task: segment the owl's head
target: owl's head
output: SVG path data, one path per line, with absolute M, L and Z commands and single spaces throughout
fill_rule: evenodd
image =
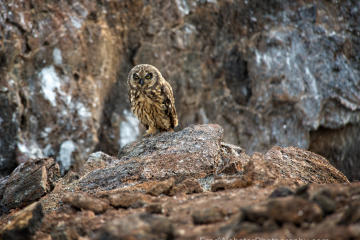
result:
M 134 67 L 130 72 L 128 76 L 128 83 L 131 87 L 139 89 L 145 89 L 150 88 L 162 77 L 160 71 L 155 67 L 151 65 L 146 64 L 142 64 Z

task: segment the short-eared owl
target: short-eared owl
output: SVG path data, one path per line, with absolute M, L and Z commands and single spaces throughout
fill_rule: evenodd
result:
M 129 91 L 129 96 L 132 112 L 147 129 L 146 135 L 160 131 L 173 131 L 178 124 L 177 114 L 175 107 L 172 88 L 168 82 L 163 77 L 158 69 L 152 65 L 142 64 L 134 67 L 129 73 L 127 82 L 130 88 Z

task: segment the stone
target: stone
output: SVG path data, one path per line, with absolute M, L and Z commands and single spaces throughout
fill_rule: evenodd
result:
M 239 224 L 239 230 L 237 234 L 245 234 L 254 233 L 258 233 L 263 231 L 263 229 L 259 224 L 252 222 L 244 221 Z
M 120 193 L 111 195 L 109 196 L 109 200 L 111 205 L 117 208 L 121 207 L 122 208 L 128 208 L 132 206 L 134 204 L 140 201 L 143 202 L 149 201 L 149 199 L 143 194 L 129 193 L 123 192 L 125 193 Z
M 143 208 L 147 206 L 147 202 L 143 201 L 137 201 L 133 203 L 132 203 L 130 207 L 133 208 Z
M 75 229 L 71 227 L 66 227 L 65 225 L 61 225 L 57 227 L 51 232 L 51 239 L 54 240 L 75 240 L 79 239 L 79 236 Z
M 185 194 L 187 191 L 186 187 L 183 183 L 179 183 L 179 184 L 174 185 L 170 187 L 170 189 L 166 192 L 168 196 L 171 196 Z
M 73 183 L 75 181 L 79 180 L 80 178 L 78 174 L 74 172 L 70 171 L 62 178 L 62 181 L 63 185 L 67 185 Z
M 248 221 L 255 222 L 261 224 L 262 224 L 267 220 L 269 219 L 269 212 L 267 203 L 260 203 L 262 204 L 250 205 L 252 206 L 243 207 L 242 210 L 244 212 L 245 220 L 250 220 Z
M 159 215 L 155 215 L 148 213 L 143 213 L 141 214 L 134 214 L 129 216 L 125 218 L 116 219 L 106 224 L 99 232 L 96 238 L 94 238 L 98 240 L 103 239 L 158 239 L 174 239 L 174 229 L 173 225 L 170 220 L 164 217 Z
M 168 180 L 173 178 L 176 184 L 188 178 L 201 178 L 213 172 L 217 162 L 221 139 L 223 131 L 219 125 L 208 125 L 191 126 L 179 132 L 162 134 L 131 143 L 124 147 L 119 154 L 122 156 L 120 160 L 109 160 L 110 164 L 103 164 L 89 172 L 80 170 L 80 179 L 70 184 L 64 185 L 59 185 L 53 195 L 63 195 L 65 191 L 76 191 L 97 192 L 115 190 L 120 191 L 123 187 L 135 192 L 148 192 L 156 195 L 165 194 L 170 190 L 173 185 L 172 180 Z M 112 159 L 111 157 L 103 153 L 92 156 L 91 162 L 101 162 L 103 158 Z M 87 170 L 88 164 L 84 164 Z M 95 159 L 100 157 L 100 161 Z M 198 189 L 194 191 L 202 191 Z
M 149 204 L 146 208 L 145 210 L 150 213 L 161 214 L 164 212 L 164 211 L 161 205 L 159 204 Z
M 223 209 L 214 207 L 215 208 L 210 208 L 202 210 L 196 211 L 192 214 L 192 216 L 194 224 L 207 224 L 216 222 L 224 220 L 225 214 Z
M 294 195 L 294 193 L 290 188 L 286 187 L 281 187 L 276 189 L 270 194 L 272 195 L 268 196 L 271 198 L 284 197 L 292 195 Z
M 229 219 L 226 224 L 223 225 L 225 226 L 220 227 L 218 231 L 217 230 L 218 235 L 227 236 L 235 236 L 233 235 L 239 231 L 239 229 L 240 223 L 244 221 L 245 216 L 242 210 L 239 212 L 234 214 L 229 217 Z
M 170 181 L 169 184 L 171 184 L 169 190 L 165 191 L 162 192 L 167 195 L 172 196 L 180 194 L 187 194 L 196 193 L 200 193 L 204 191 L 199 182 L 197 179 L 190 177 L 188 178 L 187 178 L 181 182 L 177 183 L 176 184 Z M 167 187 L 164 188 L 167 189 Z
M 168 180 L 154 183 L 151 187 L 146 193 L 154 196 L 158 196 L 161 194 L 168 194 L 170 190 L 174 185 L 174 179 L 170 179 Z
M 249 157 L 245 154 L 245 150 L 239 147 L 232 144 L 221 142 L 220 153 L 220 155 L 222 162 L 219 167 L 217 171 L 218 176 L 219 175 L 223 173 L 224 174 L 230 175 L 237 174 L 241 174 L 243 170 L 244 166 L 243 165 L 248 161 Z M 243 160 L 239 161 L 239 159 L 240 158 Z
M 229 189 L 241 188 L 245 188 L 250 186 L 253 184 L 252 180 L 248 178 L 250 176 L 248 175 L 244 176 L 236 177 L 222 177 L 224 178 L 216 179 L 211 185 L 211 191 L 215 192 Z
M 108 166 L 117 162 L 118 162 L 118 159 L 114 157 L 108 155 L 102 152 L 96 152 L 91 154 L 85 163 L 81 168 L 79 174 L 81 176 L 83 176 L 87 174 L 88 173 L 100 168 L 104 168 Z
M 21 211 L 16 213 L 12 218 L 11 222 L 4 227 L 0 231 L 0 238 L 3 239 L 19 240 L 22 239 L 32 239 L 32 237 L 36 232 L 39 228 L 43 219 L 44 215 L 41 203 L 37 202 L 28 206 Z
M 186 191 L 187 194 L 198 193 L 202 193 L 204 191 L 200 184 L 198 180 L 194 178 L 187 178 L 181 183 L 185 185 Z
M 161 169 L 154 177 L 166 174 L 171 177 L 170 171 L 177 172 L 177 168 L 182 169 L 189 169 L 184 174 L 184 176 L 188 175 L 192 177 L 204 177 L 199 173 L 210 173 L 219 160 L 218 155 L 221 139 L 223 134 L 223 130 L 221 126 L 210 124 L 206 124 L 204 125 L 192 125 L 179 132 L 171 133 L 163 133 L 162 135 L 145 138 L 139 141 L 132 142 L 121 149 L 118 154 L 118 159 L 127 159 L 132 158 L 145 159 L 149 162 L 147 166 L 149 170 L 153 168 Z
M 300 185 L 304 185 L 308 183 L 325 183 L 348 182 L 348 179 L 340 171 L 335 168 L 323 157 L 314 153 L 295 147 L 289 147 L 283 148 L 275 146 L 264 155 L 264 159 L 266 162 L 258 166 L 255 165 L 255 174 L 260 175 L 268 175 L 268 178 L 281 178 L 291 180 Z M 256 164 L 261 159 L 254 159 Z M 314 173 L 324 173 L 323 175 L 313 174 Z M 305 175 L 304 173 L 309 173 Z
M 66 204 L 70 204 L 71 206 L 75 208 L 89 210 L 94 211 L 94 213 L 98 214 L 102 213 L 106 211 L 108 207 L 108 201 L 104 199 L 98 199 L 86 194 L 83 194 L 80 193 L 76 194 L 67 194 L 62 198 L 62 202 Z
M 324 216 L 331 214 L 336 211 L 336 202 L 324 192 L 315 193 L 311 200 L 318 204 L 321 208 L 324 214 Z
M 43 158 L 39 159 L 32 159 L 18 166 L 9 177 L 2 183 L 4 184 L 3 193 L 0 198 L 1 198 L 0 202 L 7 208 L 12 209 L 10 208 L 24 207 L 40 199 L 40 198 L 53 190 L 57 180 L 60 178 L 60 173 L 58 164 L 51 158 Z
M 360 203 L 359 201 L 348 204 L 348 207 L 343 214 L 338 224 L 360 223 Z
M 268 210 L 269 217 L 277 221 L 282 222 L 288 222 L 296 224 L 299 224 L 304 221 L 309 222 L 320 222 L 323 217 L 323 213 L 320 207 L 316 204 L 310 201 L 304 199 L 299 197 L 288 196 L 290 197 L 279 198 L 269 201 L 267 206 Z
M 295 189 L 295 195 L 301 197 L 305 199 L 308 199 L 309 197 L 308 191 L 309 185 L 307 184 L 300 186 Z
M 230 163 L 225 167 L 219 171 L 219 174 L 226 174 L 230 175 L 237 174 L 240 172 L 242 168 L 240 167 L 242 166 L 240 162 L 232 162 Z
M 280 228 L 278 224 L 273 219 L 270 219 L 266 220 L 264 223 L 263 221 L 263 226 L 264 230 L 269 231 L 274 231 L 279 229 Z

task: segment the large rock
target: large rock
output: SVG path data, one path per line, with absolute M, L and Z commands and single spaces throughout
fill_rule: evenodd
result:
M 198 177 L 204 176 L 212 171 L 215 166 L 219 164 L 219 155 L 220 145 L 223 134 L 223 129 L 219 125 L 208 124 L 204 125 L 192 125 L 177 133 L 163 133 L 162 135 L 149 138 L 143 138 L 142 140 L 131 143 L 122 148 L 118 154 L 118 158 L 123 161 L 130 159 L 137 159 L 146 162 L 142 175 L 147 178 L 151 177 L 160 178 L 183 175 L 192 175 Z M 149 172 L 156 175 L 149 175 L 145 172 Z
M 61 177 L 58 164 L 51 158 L 43 158 L 41 159 L 32 159 L 18 166 L 9 177 L 2 182 L 2 186 L 0 189 L 0 203 L 4 205 L 8 209 L 22 208 L 39 199 L 54 189 L 57 180 Z
M 70 177 L 70 173 L 59 183 L 51 194 L 43 199 L 45 211 L 54 207 L 62 207 L 52 198 L 57 198 L 61 199 L 64 194 L 68 192 L 82 192 L 95 193 L 99 196 L 126 190 L 132 192 L 148 192 L 157 195 L 164 193 L 170 194 L 170 191 L 174 185 L 182 182 L 187 178 L 202 178 L 210 174 L 214 173 L 216 168 L 222 160 L 219 154 L 223 130 L 220 126 L 209 124 L 207 125 L 193 125 L 179 132 L 159 134 L 153 137 L 147 138 L 129 144 L 122 149 L 119 153 L 120 159 L 115 159 L 103 153 L 98 152 L 91 155 L 88 161 L 80 172 L 80 176 L 76 177 Z M 191 184 L 186 184 L 185 180 L 184 189 L 185 192 L 191 189 L 198 192 Z M 69 177 L 73 180 L 68 181 Z
M 0 174 L 4 176 L 9 174 L 16 166 L 30 158 L 41 157 L 54 157 L 60 164 L 62 175 L 71 170 L 78 171 L 94 149 L 115 156 L 119 148 L 140 137 L 145 130 L 130 112 L 127 97 L 126 76 L 134 64 L 147 63 L 157 66 L 173 87 L 179 119 L 178 131 L 191 124 L 214 123 L 222 125 L 225 130 L 224 141 L 242 146 L 248 153 L 259 152 L 264 153 L 276 144 L 282 147 L 293 146 L 312 150 L 324 155 L 351 179 L 359 179 L 360 172 L 355 170 L 359 153 L 357 145 L 350 143 L 358 141 L 360 112 L 359 88 L 360 48 L 358 2 L 349 0 L 343 0 L 329 5 L 326 0 L 315 0 L 312 4 L 282 0 L 274 2 L 252 1 L 175 1 L 171 0 L 131 1 L 48 1 L 45 7 L 41 2 L 25 3 L 19 1 L 1 3 L 0 23 L 2 31 L 0 39 Z M 321 147 L 317 139 L 324 133 L 329 133 L 321 141 Z M 338 141 L 338 134 L 347 137 Z

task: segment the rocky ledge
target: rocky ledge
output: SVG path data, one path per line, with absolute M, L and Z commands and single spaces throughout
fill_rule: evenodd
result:
M 218 125 L 207 124 L 205 125 L 192 125 L 180 132 L 160 134 L 133 142 L 122 148 L 116 158 L 101 152 L 93 153 L 78 173 L 69 172 L 61 179 L 58 164 L 52 158 L 32 159 L 18 166 L 10 176 L 0 180 L 0 238 L 7 239 L 214 239 L 219 237 L 236 238 L 331 238 L 360 238 L 360 183 L 349 183 L 346 177 L 323 157 L 302 149 L 291 147 L 274 147 L 265 154 L 256 153 L 249 157 L 240 147 L 221 142 L 224 130 Z

